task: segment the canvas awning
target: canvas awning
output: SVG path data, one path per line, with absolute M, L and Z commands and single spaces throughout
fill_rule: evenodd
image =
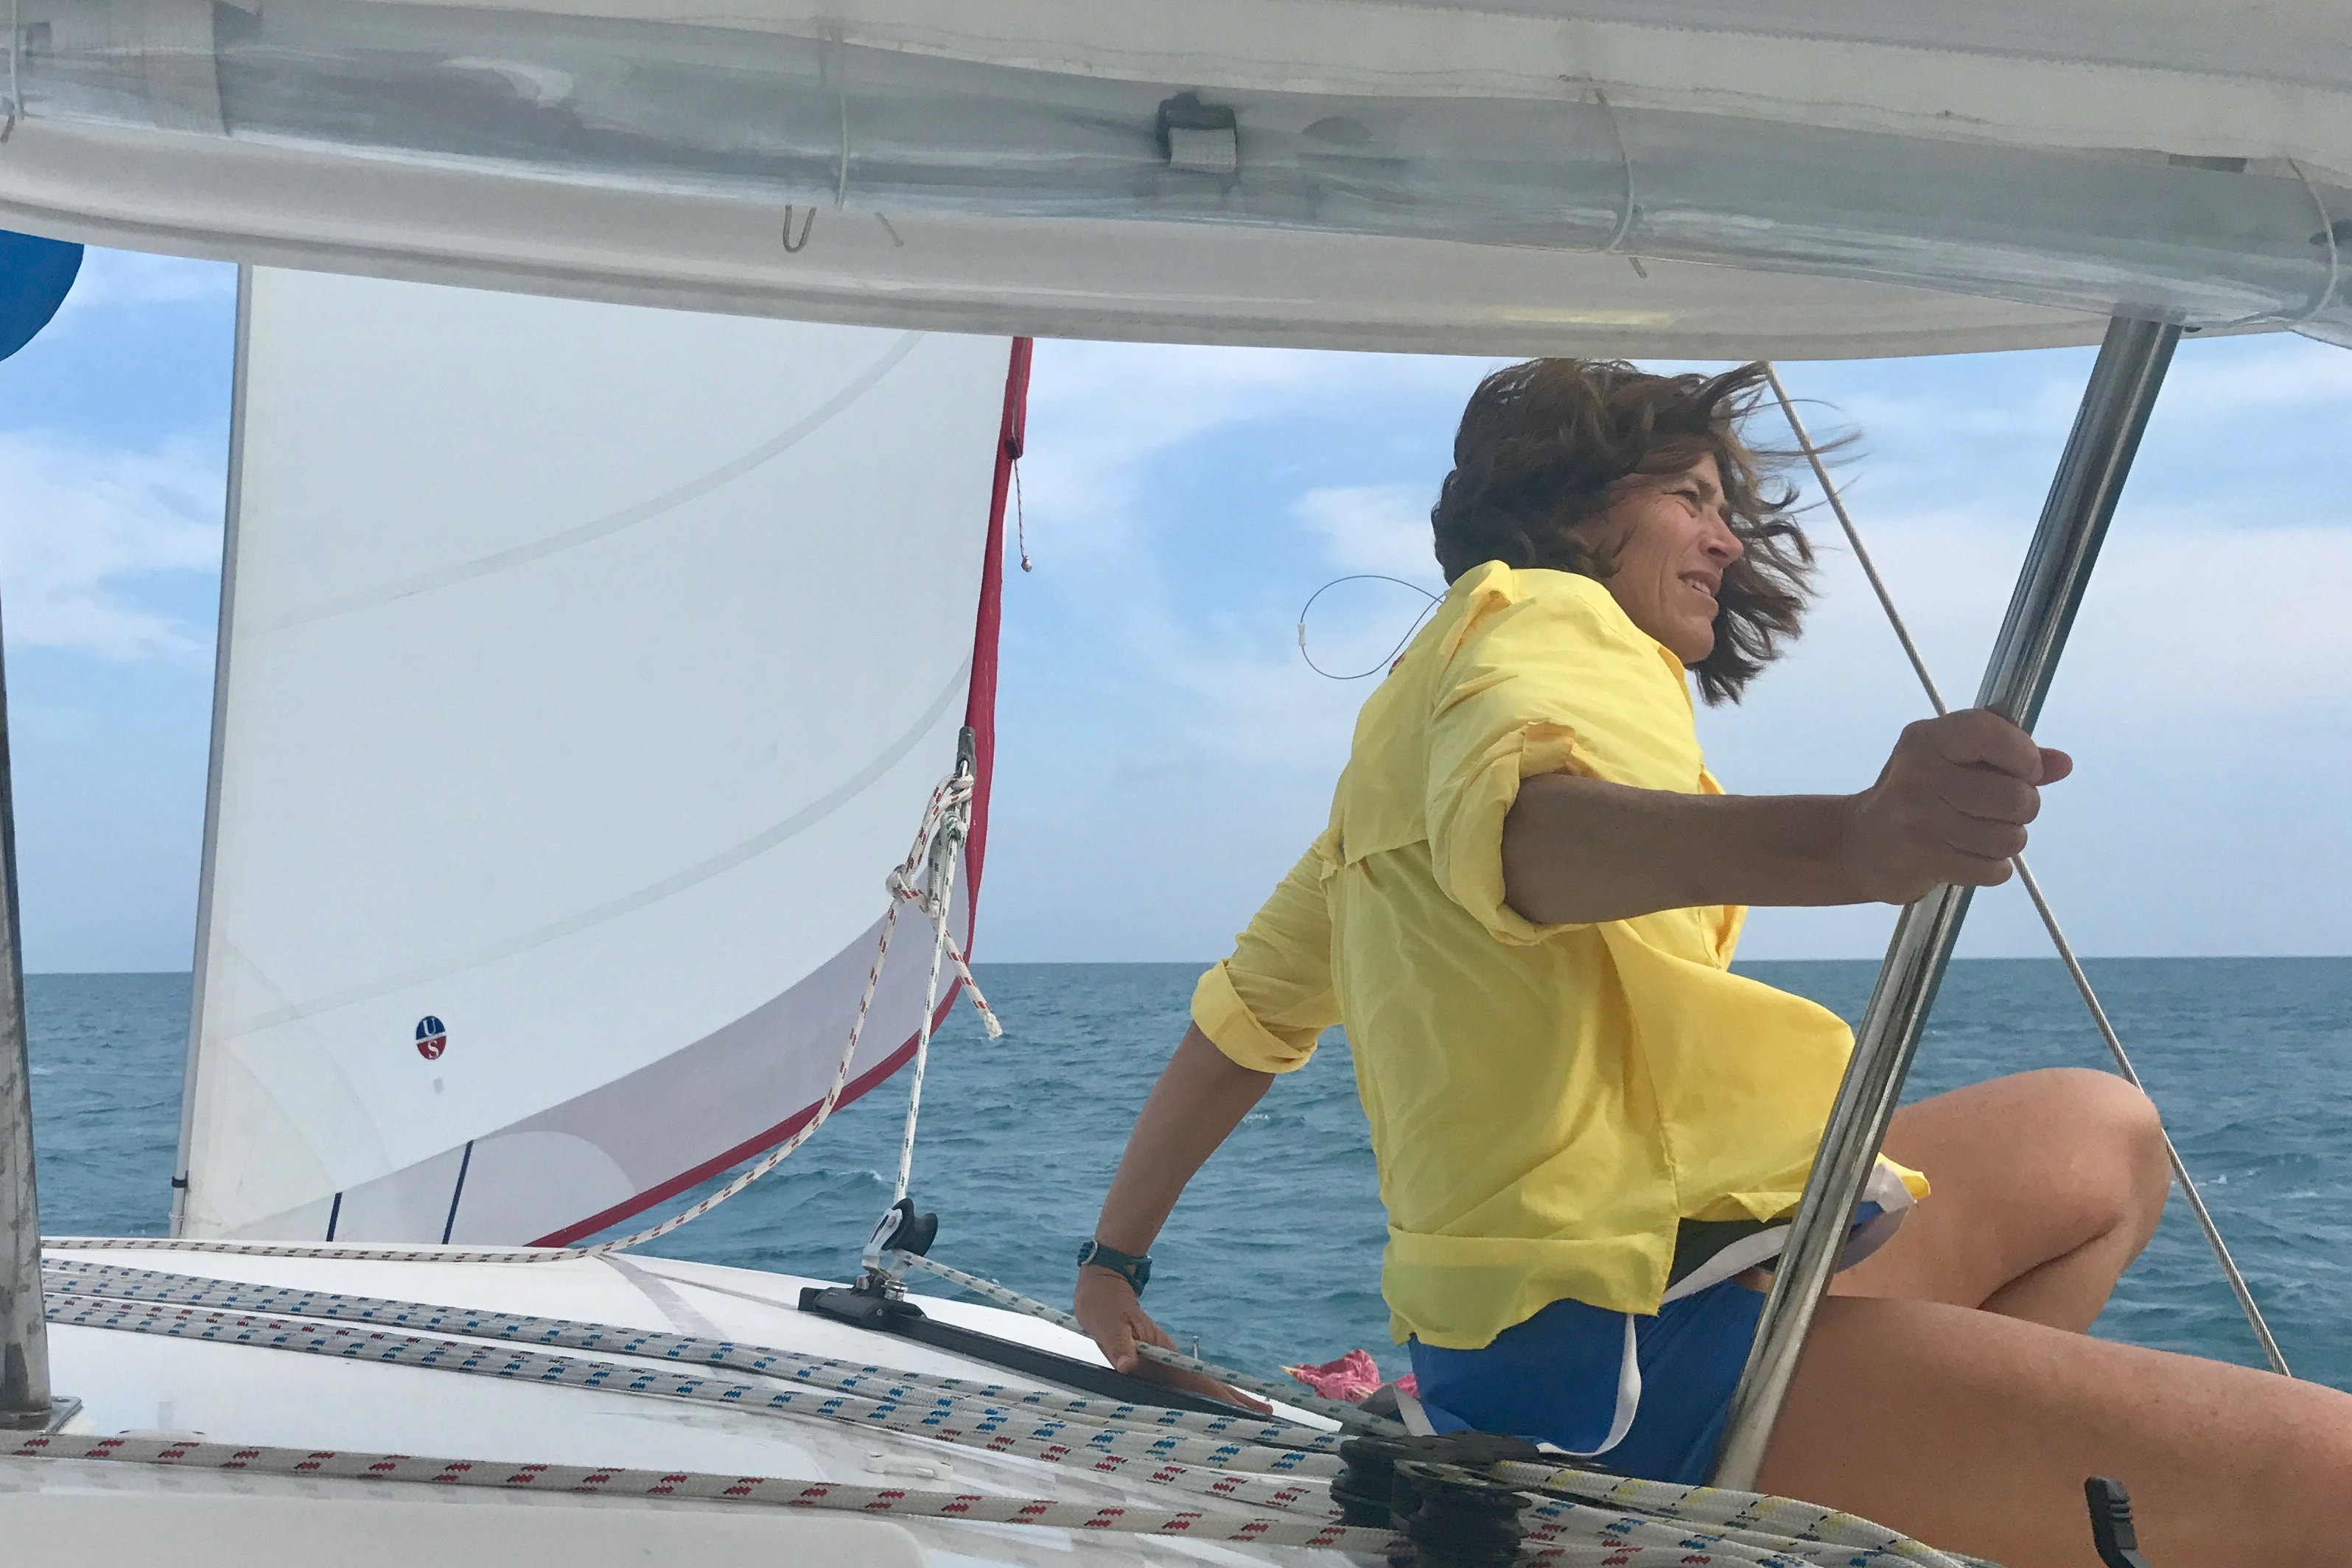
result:
M 1039 0 L 992 5 L 886 0 L 831 10 L 787 0 L 513 0 L 499 5 L 345 0 L 16 0 L 20 121 L 0 153 L 0 226 L 143 248 L 623 300 L 961 331 L 1428 350 L 1792 356 L 1918 353 L 2089 341 L 2117 310 L 2220 331 L 2287 327 L 2352 340 L 2335 224 L 2352 210 L 2352 39 L 2325 0 L 2191 5 L 2187 0 L 1889 0 L 1753 8 L 1717 0 Z

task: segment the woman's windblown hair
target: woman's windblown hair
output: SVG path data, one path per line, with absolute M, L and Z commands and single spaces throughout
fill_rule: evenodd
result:
M 1768 486 L 1776 468 L 1795 454 L 1750 447 L 1738 432 L 1765 381 L 1765 367 L 1756 363 L 1714 376 L 1650 374 L 1623 363 L 1551 358 L 1527 361 L 1488 374 L 1468 401 L 1454 444 L 1454 464 L 1432 514 L 1436 558 L 1449 582 L 1484 562 L 1562 570 L 1605 579 L 1612 565 L 1573 531 L 1636 486 L 1678 475 L 1706 454 L 1716 457 L 1733 531 L 1746 548 L 1722 579 L 1714 649 L 1695 669 L 1707 702 L 1737 700 L 1746 685 L 1798 632 L 1810 589 L 1812 552 L 1790 512 L 1796 492 L 1784 484 Z

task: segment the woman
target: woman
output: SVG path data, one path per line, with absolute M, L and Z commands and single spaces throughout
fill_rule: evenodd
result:
M 1735 698 L 1798 628 L 1811 556 L 1738 432 L 1762 370 L 1660 378 L 1618 364 L 1548 359 L 1497 371 L 1471 397 L 1432 525 L 1449 594 L 1361 712 L 1328 827 L 1193 995 L 1192 1025 L 1137 1121 L 1076 1287 L 1076 1312 L 1115 1366 L 1156 1374 L 1134 1344 L 1170 1342 L 1138 1303 L 1150 1243 L 1191 1174 L 1327 1026 L 1346 1025 L 1390 1222 L 1381 1283 L 1433 1423 L 1538 1436 L 1633 1475 L 1703 1480 L 1760 1310 L 1763 1270 L 1797 1202 L 1852 1040 L 1825 1009 L 1727 972 L 1743 906 L 1911 901 L 1936 884 L 1998 885 L 2067 758 L 1982 710 L 1908 726 L 1874 785 L 1852 796 L 1728 796 L 1700 763 L 1687 679 L 1712 702 Z M 2352 1561 L 2352 1397 L 2252 1371 L 2092 1340 L 2084 1332 L 2160 1216 L 2168 1180 L 2157 1114 L 2137 1089 L 2104 1073 L 2046 1070 L 1976 1085 L 1900 1111 L 1832 1298 L 1822 1303 L 1759 1482 L 2021 1568 L 2093 1563 L 2080 1487 L 2095 1472 L 2130 1486 L 2151 1561 L 2181 1568 Z

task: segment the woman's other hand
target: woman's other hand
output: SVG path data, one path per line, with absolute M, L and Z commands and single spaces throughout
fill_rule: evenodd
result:
M 1168 1334 L 1141 1309 L 1136 1293 L 1124 1278 L 1104 1268 L 1080 1267 L 1072 1308 L 1082 1328 L 1094 1341 L 1110 1365 L 1122 1373 L 1264 1414 L 1272 1409 L 1265 1403 L 1202 1374 L 1145 1359 L 1137 1351 L 1139 1342 L 1172 1351 L 1179 1349 Z
M 2067 777 L 2074 764 L 2064 752 L 2041 747 L 2019 727 L 1988 710 L 1973 709 L 1912 723 L 1904 730 L 1877 783 L 1847 801 L 1841 836 L 1841 858 L 1864 899 L 1891 903 L 1909 903 L 1941 883 L 1993 887 L 2009 879 L 2011 859 L 2025 848 L 2028 826 L 2039 813 L 2039 788 Z

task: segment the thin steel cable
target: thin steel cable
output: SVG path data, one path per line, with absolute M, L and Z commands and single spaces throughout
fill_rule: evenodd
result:
M 1949 710 L 1790 395 L 1772 364 L 1765 365 L 1769 384 L 1786 419 L 1905 653 L 1937 715 Z M 2161 1133 L 2173 1178 L 2183 1194 L 2273 1371 L 2286 1377 L 2293 1374 L 2246 1282 L 2168 1131 Z M 2060 923 L 2021 854 L 2011 861 L 2120 1073 L 2133 1087 L 2147 1090 Z

